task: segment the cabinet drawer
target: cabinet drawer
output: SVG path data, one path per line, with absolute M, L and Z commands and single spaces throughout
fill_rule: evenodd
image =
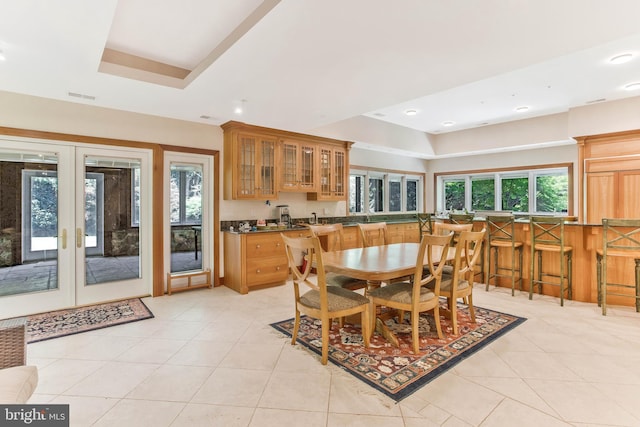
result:
M 286 281 L 289 275 L 288 264 L 286 257 L 279 257 L 256 259 L 248 259 L 246 264 L 247 272 L 246 270 L 247 285 L 249 286 L 273 283 Z
M 247 258 L 252 259 L 250 258 L 272 257 L 278 255 L 285 258 L 284 244 L 281 237 L 278 233 L 263 233 L 265 234 L 248 235 L 246 241 L 247 245 L 246 252 Z

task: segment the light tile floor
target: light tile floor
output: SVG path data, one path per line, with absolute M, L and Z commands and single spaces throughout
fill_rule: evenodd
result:
M 474 297 L 476 305 L 527 317 L 528 321 L 460 363 L 398 404 L 333 365 L 321 366 L 318 357 L 299 345 L 293 346 L 268 324 L 293 316 L 292 289 L 290 284 L 240 295 L 224 287 L 187 292 L 144 300 L 156 318 L 28 345 L 28 362 L 39 367 L 40 382 L 31 403 L 70 403 L 72 426 L 249 426 L 253 427 L 288 426 L 330 427 L 529 426 L 640 426 L 640 315 L 627 307 L 612 307 L 604 318 L 596 305 L 569 301 L 562 308 L 556 298 L 535 295 L 532 302 L 524 292 L 512 297 L 509 290 L 492 288 L 486 293 L 483 285 L 476 285 Z

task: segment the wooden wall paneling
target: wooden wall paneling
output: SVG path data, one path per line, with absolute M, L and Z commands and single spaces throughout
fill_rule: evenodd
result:
M 640 218 L 640 170 L 633 171 L 621 172 L 620 171 L 618 200 L 622 202 L 617 204 L 620 211 L 618 212 L 622 218 Z
M 587 215 L 586 222 L 590 224 L 600 224 L 603 217 L 614 217 L 616 213 L 616 207 L 618 200 L 616 189 L 618 186 L 618 178 L 615 172 L 604 172 L 600 173 L 586 173 L 586 186 L 587 188 L 586 195 L 588 203 L 586 209 Z

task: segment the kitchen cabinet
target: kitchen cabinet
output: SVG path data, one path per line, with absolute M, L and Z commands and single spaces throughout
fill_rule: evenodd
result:
M 640 131 L 618 133 L 577 138 L 579 146 L 579 165 L 584 165 L 584 185 L 586 189 L 585 194 L 584 209 L 587 223 L 596 224 L 601 223 L 602 218 L 640 218 L 640 198 L 636 197 L 640 189 Z M 581 186 L 579 194 L 583 191 Z
M 337 146 L 324 145 L 319 147 L 319 165 L 318 169 L 319 179 L 318 191 L 306 194 L 308 200 L 346 200 L 347 193 L 348 171 L 348 164 L 347 153 L 345 149 Z
M 307 193 L 307 200 L 346 200 L 349 159 L 348 154 L 352 142 L 342 141 L 321 137 L 250 125 L 239 122 L 231 121 L 221 125 L 224 132 L 224 198 L 235 200 L 247 199 L 260 200 L 276 200 L 279 192 L 298 192 Z
M 280 159 L 280 171 L 279 190 L 293 192 L 312 192 L 317 190 L 317 144 L 310 142 L 287 139 L 281 141 L 279 145 Z
M 281 284 L 285 283 L 289 276 L 288 262 L 280 232 L 238 233 L 224 232 L 224 285 L 242 294 L 246 294 L 253 288 Z M 309 230 L 304 230 L 287 231 L 283 233 L 290 237 L 300 237 L 309 235 Z
M 240 131 L 234 130 L 225 134 L 224 142 L 225 154 L 225 199 L 250 199 L 267 200 L 276 198 L 276 158 L 277 138 L 259 134 Z

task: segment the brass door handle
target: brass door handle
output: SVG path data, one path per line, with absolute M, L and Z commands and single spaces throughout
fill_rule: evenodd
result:
M 82 246 L 83 235 L 82 230 L 81 228 L 77 228 L 76 231 L 76 244 L 77 248 L 81 248 Z
M 67 229 L 65 228 L 63 228 L 61 236 L 62 244 L 62 249 L 66 249 L 67 247 Z

